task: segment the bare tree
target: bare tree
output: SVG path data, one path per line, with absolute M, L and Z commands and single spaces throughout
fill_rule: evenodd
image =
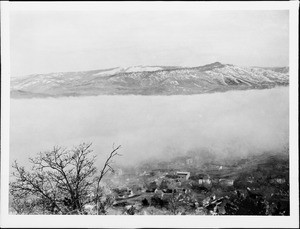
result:
M 112 166 L 114 156 L 120 156 L 122 155 L 117 152 L 121 146 L 121 145 L 115 148 L 113 144 L 113 149 L 111 153 L 109 155 L 104 164 L 99 176 L 97 178 L 96 194 L 95 199 L 97 214 L 101 214 L 103 207 L 101 203 L 101 190 L 100 183 L 104 176 L 109 172 L 115 172 Z
M 14 171 L 12 174 L 15 180 L 10 183 L 10 192 L 13 198 L 19 198 L 20 195 L 30 195 L 35 197 L 43 209 L 53 214 L 80 214 L 83 210 L 83 206 L 91 201 L 91 194 L 95 192 L 93 188 L 94 183 L 97 182 L 97 193 L 100 192 L 100 182 L 104 176 L 108 173 L 107 166 L 112 172 L 111 159 L 117 154 L 116 152 L 120 147 L 118 147 L 111 152 L 109 157 L 106 161 L 102 170 L 100 170 L 100 175 L 96 177 L 97 170 L 95 163 L 96 156 L 92 155 L 91 144 L 92 143 L 86 144 L 84 143 L 71 150 L 59 147 L 54 147 L 52 151 L 41 153 L 36 157 L 29 159 L 33 166 L 29 172 L 15 161 L 13 165 Z
M 18 214 L 30 214 L 34 213 L 37 209 L 36 210 L 37 203 L 36 199 L 31 197 L 25 193 L 16 192 L 14 198 L 11 199 L 10 206 L 12 210 Z

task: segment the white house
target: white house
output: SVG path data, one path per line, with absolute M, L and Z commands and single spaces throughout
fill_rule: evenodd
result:
M 234 182 L 234 180 L 230 179 L 219 179 L 219 184 L 223 186 L 233 186 Z
M 190 176 L 190 172 L 183 172 L 179 171 L 175 174 L 178 174 L 176 175 L 180 177 L 179 178 L 184 180 L 188 180 Z

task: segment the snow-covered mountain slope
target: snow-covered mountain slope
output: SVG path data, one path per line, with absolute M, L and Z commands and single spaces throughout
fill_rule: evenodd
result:
M 284 86 L 289 84 L 289 78 L 288 67 L 276 68 L 248 67 L 242 67 L 217 62 L 197 67 L 175 67 L 153 66 L 137 66 L 125 68 L 115 68 L 103 70 L 99 70 L 79 72 L 54 73 L 30 75 L 25 77 L 11 78 L 11 97 L 18 97 L 64 96 L 97 95 L 129 94 L 146 95 L 163 95 L 186 94 L 197 94 L 233 90 L 258 89 L 269 88 L 277 86 Z
M 129 67 L 119 67 L 111 69 L 103 70 L 99 70 L 99 72 L 94 74 L 94 75 L 101 76 L 115 75 L 116 74 L 122 73 L 139 72 L 150 72 L 169 69 L 173 69 L 176 67 L 169 67 L 151 66 L 131 66 Z

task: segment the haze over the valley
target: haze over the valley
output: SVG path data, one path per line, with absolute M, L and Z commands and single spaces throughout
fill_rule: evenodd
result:
M 210 147 L 221 155 L 226 154 L 230 157 L 236 155 L 246 155 L 250 153 L 260 153 L 264 151 L 280 151 L 288 143 L 289 121 L 289 87 L 279 87 L 274 89 L 239 91 L 231 91 L 224 93 L 220 93 L 184 96 L 109 96 L 30 99 L 11 99 L 10 160 L 17 159 L 25 163 L 29 155 L 33 156 L 40 151 L 49 150 L 55 145 L 71 147 L 80 143 L 89 141 L 93 142 L 93 148 L 101 161 L 112 148 L 112 144 L 123 146 L 121 151 L 124 156 L 117 160 L 123 164 L 134 164 L 142 160 L 153 157 L 163 159 L 192 150 L 203 147 Z

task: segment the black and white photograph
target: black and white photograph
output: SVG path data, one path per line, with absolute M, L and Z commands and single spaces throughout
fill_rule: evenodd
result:
M 61 220 L 64 226 L 84 226 L 83 219 L 92 219 L 85 227 L 130 227 L 134 225 L 148 227 L 166 226 L 171 227 L 227 227 L 239 225 L 255 227 L 255 219 L 258 227 L 294 227 L 299 225 L 298 134 L 298 32 L 298 2 L 291 2 L 244 4 L 208 2 L 129 2 L 59 3 L 7 2 L 1 5 L 1 170 L 1 219 L 8 225 L 23 225 L 19 219 L 24 219 L 24 225 L 57 226 Z M 43 219 L 51 224 L 43 224 Z

